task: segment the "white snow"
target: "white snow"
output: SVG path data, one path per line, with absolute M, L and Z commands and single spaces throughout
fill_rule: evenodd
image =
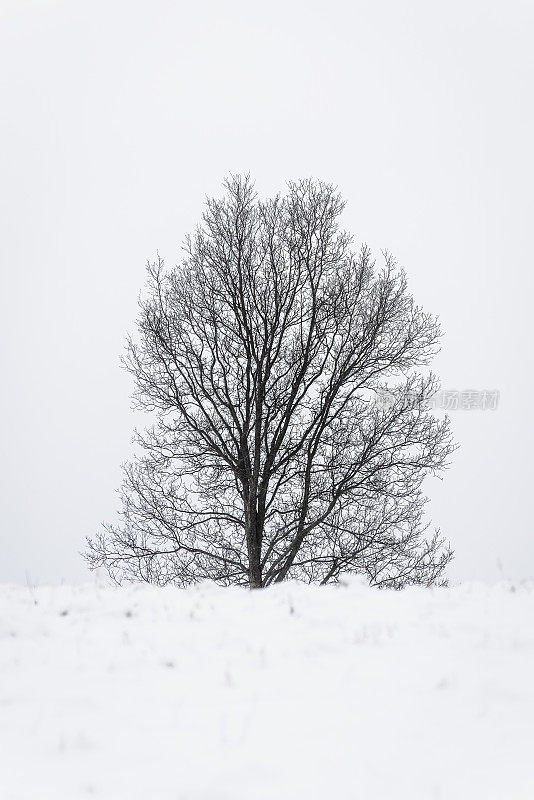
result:
M 76 800 L 81 797 L 114 800 L 292 800 L 315 798 L 521 800 L 534 799 L 534 587 L 469 585 L 439 590 L 377 591 L 350 579 L 344 586 L 320 588 L 291 583 L 263 591 L 227 590 L 207 584 L 186 590 L 147 587 L 105 588 L 95 586 L 43 588 L 0 586 L 0 800 Z

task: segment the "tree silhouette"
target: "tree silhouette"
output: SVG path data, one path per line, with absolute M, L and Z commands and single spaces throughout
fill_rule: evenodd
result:
M 425 539 L 423 478 L 441 470 L 453 448 L 446 418 L 439 420 L 428 410 L 428 401 L 438 388 L 435 376 L 425 369 L 436 351 L 440 333 L 436 319 L 413 304 L 404 274 L 386 252 L 378 269 L 366 245 L 353 252 L 351 237 L 337 227 L 344 203 L 331 185 L 309 180 L 289 184 L 287 194 L 260 202 L 248 177 L 227 180 L 225 198 L 208 200 L 202 223 L 194 236 L 186 238 L 186 256 L 179 266 L 167 269 L 161 259 L 148 265 L 148 289 L 140 304 L 137 337 L 129 340 L 124 363 L 135 379 L 137 406 L 151 413 L 154 425 L 137 437 L 141 455 L 125 468 L 120 525 L 109 525 L 89 543 L 87 557 L 91 567 L 106 566 L 113 578 L 185 585 L 200 579 L 262 587 L 291 577 L 326 583 L 349 571 L 366 574 L 372 584 L 395 586 L 440 582 L 452 554 L 437 532 Z M 392 401 L 380 402 L 386 390 Z

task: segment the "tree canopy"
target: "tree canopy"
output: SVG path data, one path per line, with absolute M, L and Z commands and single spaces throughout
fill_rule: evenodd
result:
M 440 472 L 453 448 L 447 420 L 433 416 L 428 402 L 439 386 L 428 366 L 438 347 L 440 331 L 437 319 L 416 305 L 408 291 L 405 273 L 386 252 L 378 265 L 365 245 L 354 250 L 352 238 L 338 227 L 344 203 L 334 187 L 312 179 L 289 184 L 286 194 L 260 200 L 249 177 L 229 178 L 222 199 L 209 199 L 199 229 L 186 239 L 184 260 L 169 269 L 160 258 L 148 265 L 148 286 L 141 300 L 137 334 L 129 339 L 124 364 L 135 379 L 135 403 L 151 415 L 152 425 L 137 437 L 139 456 L 125 467 L 120 524 L 106 526 L 89 544 L 87 556 L 92 567 L 105 566 L 114 578 L 184 585 L 202 579 L 261 587 L 292 577 L 326 583 L 349 571 L 365 574 L 372 584 L 396 586 L 439 582 L 453 554 L 437 532 L 427 536 L 423 478 Z

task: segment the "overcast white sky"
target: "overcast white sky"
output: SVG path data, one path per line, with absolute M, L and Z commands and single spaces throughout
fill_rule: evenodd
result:
M 163 0 L 0 0 L 0 305 L 2 385 L 0 400 L 0 580 L 35 583 L 84 580 L 88 574 L 79 556 L 85 537 L 115 515 L 121 463 L 129 457 L 135 419 L 130 407 L 131 382 L 117 365 L 127 329 L 132 329 L 146 262 L 157 250 L 170 261 L 177 261 L 183 236 L 199 219 L 205 194 L 216 194 L 226 173 L 251 171 L 262 194 L 282 189 L 288 179 L 312 175 L 336 183 L 346 199 L 345 226 L 375 249 L 388 248 L 407 269 L 415 299 L 441 318 L 445 336 L 436 369 L 447 389 L 500 389 L 499 410 L 452 413 L 453 430 L 461 447 L 444 479 L 427 483 L 432 518 L 456 547 L 453 580 L 534 577 L 534 539 L 532 523 L 532 247 L 534 159 L 534 0 L 388 1 L 183 2 Z

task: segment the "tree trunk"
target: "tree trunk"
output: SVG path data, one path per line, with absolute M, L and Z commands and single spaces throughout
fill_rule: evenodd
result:
M 262 576 L 261 567 L 259 563 L 255 564 L 251 564 L 249 568 L 249 588 L 262 588 Z
M 258 521 L 256 509 L 249 506 L 246 510 L 245 515 L 245 524 L 249 563 L 249 567 L 248 571 L 250 588 L 262 588 L 261 551 L 261 537 L 258 528 Z

